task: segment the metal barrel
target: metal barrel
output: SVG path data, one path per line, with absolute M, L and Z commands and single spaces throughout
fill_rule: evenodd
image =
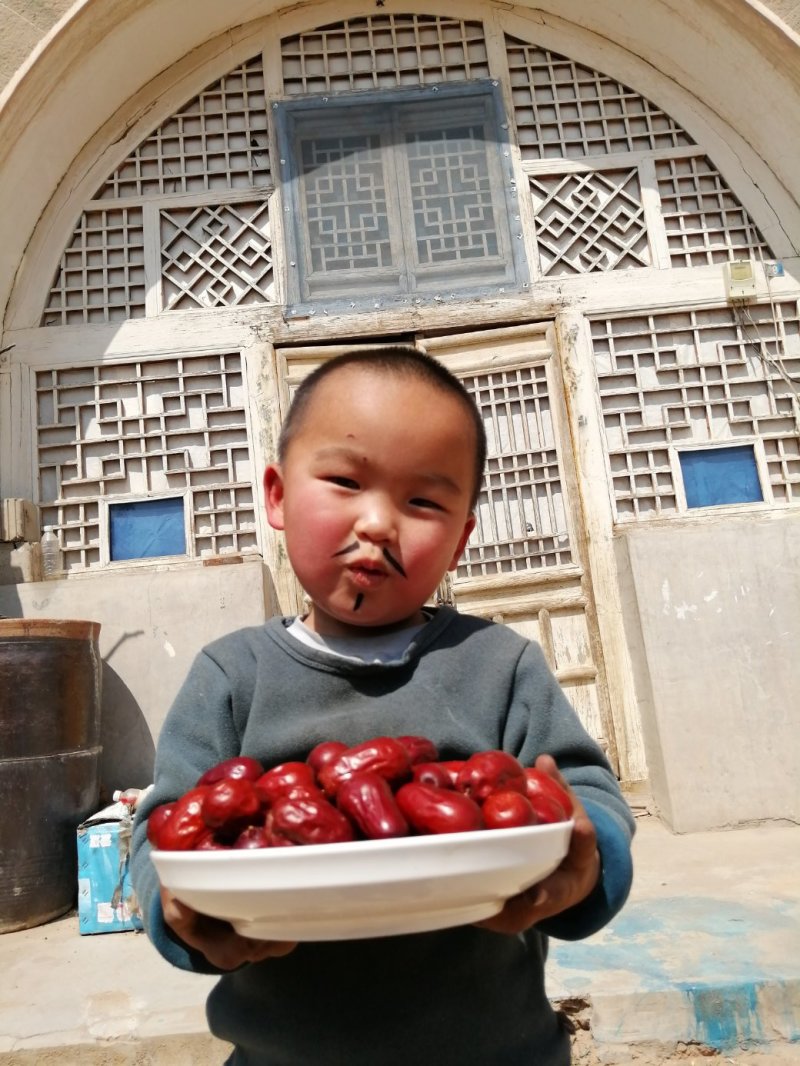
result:
M 96 810 L 99 797 L 100 711 L 102 665 L 98 644 L 100 623 L 78 620 L 0 619 L 0 908 L 0 934 L 39 925 L 62 914 L 75 905 L 77 894 L 77 825 Z

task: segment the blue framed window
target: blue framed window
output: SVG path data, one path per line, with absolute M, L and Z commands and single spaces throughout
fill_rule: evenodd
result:
M 177 497 L 109 504 L 110 554 L 111 561 L 171 556 L 186 555 L 186 538 L 183 497 Z
M 753 446 L 746 445 L 686 451 L 679 454 L 686 498 L 687 508 L 696 508 L 764 501 Z

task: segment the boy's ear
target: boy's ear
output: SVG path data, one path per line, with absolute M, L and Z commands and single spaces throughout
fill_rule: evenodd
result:
M 281 469 L 278 464 L 270 464 L 266 468 L 263 480 L 266 509 L 268 521 L 272 528 L 280 530 L 284 528 L 283 506 L 284 496 L 284 488 Z
M 450 564 L 447 571 L 452 571 L 456 570 L 467 541 L 476 525 L 476 516 L 471 513 L 466 522 Z

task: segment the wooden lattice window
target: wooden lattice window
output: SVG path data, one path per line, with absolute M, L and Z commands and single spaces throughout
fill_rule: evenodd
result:
M 288 96 L 355 90 L 363 90 L 481 79 L 490 75 L 482 22 L 468 22 L 446 17 L 417 14 L 387 14 L 352 19 L 295 35 L 282 40 L 282 67 L 284 92 Z
M 456 574 L 457 578 L 484 577 L 529 572 L 544 568 L 570 565 L 574 562 L 567 515 L 567 505 L 545 363 L 461 377 L 482 413 L 487 436 L 488 453 L 485 479 L 476 509 L 477 526 L 469 540 Z
M 702 265 L 771 253 L 752 220 L 717 170 L 689 135 L 670 116 L 640 94 L 612 78 L 541 47 L 506 36 L 506 49 L 517 141 L 532 195 L 540 274 L 553 276 L 656 266 L 661 268 Z
M 659 160 L 655 162 L 657 184 L 672 266 L 692 266 L 723 262 L 742 257 L 769 258 L 770 250 L 747 213 L 707 157 L 693 157 L 684 159 Z
M 190 309 L 194 307 L 236 306 L 275 301 L 271 234 L 267 204 L 263 199 L 193 207 L 165 207 L 160 213 L 161 272 L 164 309 Z
M 84 211 L 64 253 L 54 282 L 50 290 L 43 325 L 68 325 L 101 322 L 114 322 L 143 317 L 145 313 L 144 227 L 142 207 L 106 205 Z
M 212 83 L 141 141 L 105 181 L 84 210 L 60 262 L 42 317 L 42 325 L 75 325 L 140 318 L 170 311 L 275 302 L 275 293 L 268 199 L 272 189 L 267 110 L 261 54 Z
M 54 525 L 60 537 L 67 569 L 82 569 L 109 561 L 106 502 L 182 496 L 187 502 L 189 556 L 257 551 L 254 481 L 246 421 L 244 388 L 240 354 L 228 353 L 141 360 L 125 363 L 43 370 L 36 373 L 37 432 L 40 503 L 43 523 Z
M 258 187 L 271 184 L 266 101 L 261 56 L 257 55 L 207 87 L 142 141 L 99 189 L 94 199 L 101 200 Z
M 674 514 L 686 506 L 680 471 L 680 454 L 685 449 L 725 444 L 753 444 L 762 470 L 767 502 L 797 502 L 800 498 L 800 438 L 796 381 L 800 380 L 800 316 L 796 302 L 753 305 L 745 313 L 731 307 L 595 319 L 592 332 L 613 496 L 619 521 Z
M 510 222 L 512 182 L 508 161 L 503 157 L 502 114 L 497 88 L 488 82 L 405 93 L 361 94 L 334 102 L 324 98 L 290 101 L 277 106 L 282 159 L 286 160 L 285 192 L 289 198 L 288 253 L 290 302 L 303 305 L 319 300 L 339 300 L 353 307 L 366 298 L 393 299 L 407 294 L 480 291 L 521 284 L 526 272 L 518 241 L 513 240 Z

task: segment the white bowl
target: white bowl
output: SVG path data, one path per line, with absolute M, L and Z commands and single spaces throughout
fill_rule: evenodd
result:
M 178 899 L 199 912 L 229 921 L 240 934 L 252 938 L 291 941 L 314 941 L 364 938 L 429 931 L 479 921 L 500 912 L 505 900 L 542 880 L 557 867 L 568 850 L 572 821 L 538 826 L 332 844 L 246 850 L 186 852 L 153 850 L 152 857 L 161 881 Z

